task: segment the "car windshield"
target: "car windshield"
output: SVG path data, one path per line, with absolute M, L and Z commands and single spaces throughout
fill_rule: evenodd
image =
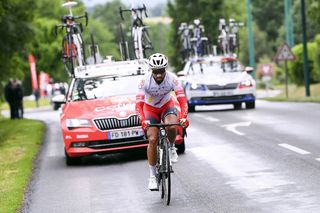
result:
M 119 77 L 101 76 L 99 77 L 88 78 L 80 79 L 76 79 L 74 86 L 72 91 L 71 98 L 74 101 L 82 100 L 97 99 L 113 96 L 130 95 L 134 95 L 136 92 L 138 87 L 136 86 L 141 76 L 133 76 Z
M 201 74 L 205 74 L 214 72 L 219 71 L 221 70 L 221 66 L 219 62 L 194 62 L 196 63 L 191 63 L 187 72 L 188 75 L 194 75 Z
M 233 60 L 231 61 L 227 61 L 222 63 L 221 66 L 222 70 L 225 72 L 239 72 L 243 71 L 242 67 L 239 61 Z
M 187 71 L 187 75 L 209 74 L 211 74 L 215 72 L 239 72 L 243 71 L 241 63 L 238 61 L 233 60 L 220 63 L 222 62 L 212 61 L 207 62 L 209 61 L 196 62 L 190 63 L 189 69 Z

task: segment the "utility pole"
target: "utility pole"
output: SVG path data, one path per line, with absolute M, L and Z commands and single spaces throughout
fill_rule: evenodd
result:
M 251 67 L 255 68 L 255 63 L 254 54 L 255 56 L 254 49 L 254 42 L 252 26 L 252 22 L 251 7 L 251 0 L 246 0 L 247 5 L 246 6 L 247 14 L 248 36 L 249 54 L 249 63 Z M 255 76 L 255 70 L 253 73 L 253 76 Z
M 301 9 L 302 27 L 302 37 L 303 45 L 304 67 L 304 76 L 305 86 L 306 96 L 309 97 L 310 95 L 310 87 L 309 70 L 308 55 L 307 44 L 306 27 L 305 7 L 305 1 L 303 0 L 301 0 Z
M 293 25 L 292 18 L 292 0 L 284 0 L 284 5 L 285 23 L 286 41 L 288 45 L 292 48 L 294 45 Z

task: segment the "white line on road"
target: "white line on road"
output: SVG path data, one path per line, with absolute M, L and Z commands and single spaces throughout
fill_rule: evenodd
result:
M 236 127 L 245 126 L 250 126 L 252 122 L 250 122 L 252 121 L 244 122 L 229 124 L 220 126 L 226 128 L 226 130 L 230 131 L 234 133 L 242 136 L 246 134 L 241 132 L 240 133 L 237 129 L 236 131 Z
M 216 122 L 221 121 L 219 119 L 212 117 L 205 117 L 205 119 L 211 122 Z
M 284 144 L 277 144 L 280 146 L 295 152 L 303 155 L 308 154 L 309 154 L 311 153 L 307 151 L 291 145 L 283 143 Z
M 316 158 L 317 161 L 320 161 L 320 158 Z
M 199 117 L 200 118 L 205 119 L 211 122 L 216 122 L 221 121 L 219 119 L 212 117 L 208 117 L 204 115 L 200 114 L 194 114 L 195 117 Z

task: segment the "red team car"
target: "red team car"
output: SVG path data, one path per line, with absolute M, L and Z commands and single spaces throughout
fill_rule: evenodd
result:
M 148 71 L 148 67 L 145 61 L 135 61 L 109 61 L 104 63 L 75 68 L 75 77 L 72 81 L 66 99 L 66 103 L 62 106 L 60 119 L 65 149 L 66 164 L 70 165 L 81 163 L 81 157 L 96 154 L 101 154 L 145 147 L 149 144 L 140 125 L 140 121 L 135 111 L 135 96 L 140 78 Z M 183 129 L 179 127 L 176 143 L 179 152 L 183 153 L 185 149 Z M 180 109 L 178 101 L 177 108 Z

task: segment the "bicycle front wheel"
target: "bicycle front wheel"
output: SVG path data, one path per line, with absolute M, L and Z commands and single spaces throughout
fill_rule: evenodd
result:
M 166 142 L 164 142 L 163 152 L 162 161 L 163 170 L 161 174 L 161 191 L 162 189 L 161 197 L 166 205 L 168 205 L 170 204 L 171 194 L 171 168 L 169 154 L 169 150 L 168 143 Z

